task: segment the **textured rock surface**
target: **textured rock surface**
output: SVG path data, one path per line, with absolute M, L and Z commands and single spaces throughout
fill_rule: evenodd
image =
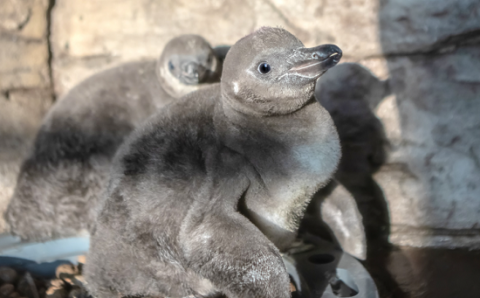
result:
M 434 0 L 379 0 L 382 4 L 378 13 L 379 32 L 380 32 L 382 48 L 384 54 L 402 54 L 426 52 L 436 49 L 449 47 L 460 43 L 464 43 L 470 40 L 478 39 L 480 32 L 480 2 L 473 0 L 444 1 Z
M 51 81 L 49 76 L 48 25 L 47 15 L 49 4 L 49 0 L 0 0 L 0 139 L 0 213 L 3 214 L 12 194 L 21 162 L 28 152 L 31 144 L 42 118 L 52 103 Z M 2 216 L 0 222 L 0 232 L 5 230 L 5 223 Z
M 480 46 L 462 46 L 453 52 L 438 55 L 401 57 L 389 59 L 392 91 L 397 97 L 385 100 L 378 109 L 378 114 L 385 126 L 392 144 L 389 164 L 376 177 L 383 189 L 390 206 L 391 220 L 397 234 L 392 240 L 406 244 L 411 244 L 431 236 L 435 238 L 446 236 L 451 229 L 451 235 L 473 236 L 480 230 L 480 132 Z M 411 232 L 416 235 L 424 235 L 411 243 L 404 234 Z M 449 242 L 453 245 L 461 244 L 464 240 L 457 243 L 445 238 L 444 243 Z M 429 242 L 436 243 L 440 240 L 430 239 Z M 471 241 L 479 241 L 474 236 Z
M 377 0 L 359 1 L 341 0 L 311 1 L 251 0 L 243 1 L 227 0 L 205 1 L 178 0 L 156 1 L 143 0 L 133 1 L 104 1 L 86 0 L 84 1 L 57 1 L 53 11 L 52 46 L 54 57 L 55 89 L 60 96 L 80 80 L 99 70 L 126 60 L 139 59 L 158 55 L 166 42 L 176 35 L 187 32 L 201 34 L 214 45 L 231 44 L 263 25 L 283 27 L 298 36 L 308 47 L 322 43 L 335 43 L 341 47 L 346 57 L 352 61 L 382 53 L 378 39 Z
M 243 4 L 233 1 L 179 1 L 175 0 L 159 1 L 140 0 L 136 1 L 102 1 L 89 0 L 85 1 L 58 1 L 53 11 L 52 42 L 52 49 L 55 57 L 53 65 L 56 91 L 60 95 L 84 78 L 97 71 L 128 60 L 136 60 L 148 57 L 155 57 L 160 54 L 163 47 L 172 37 L 184 33 L 195 33 L 203 36 L 214 44 L 224 43 L 231 44 L 241 37 L 253 31 L 255 27 L 255 15 L 253 11 L 252 3 Z
M 0 95 L 0 196 L 0 214 L 3 214 L 13 193 L 17 177 L 22 160 L 26 157 L 29 151 L 36 132 L 44 115 L 52 103 L 52 94 L 49 88 L 44 89 L 37 88 L 33 89 L 14 90 L 9 92 L 7 97 L 4 95 Z M 2 215 L 0 222 L 0 232 L 5 231 L 5 223 Z
M 0 90 L 4 90 L 14 88 L 34 88 L 38 87 L 42 88 L 50 86 L 48 59 L 47 26 L 47 18 L 48 0 L 27 0 L 23 1 L 13 0 L 2 0 L 0 14 L 0 43 L 1 47 L 0 56 Z
M 383 52 L 387 55 L 387 63 L 393 95 L 384 101 L 377 109 L 377 114 L 384 123 L 391 144 L 390 161 L 375 177 L 381 186 L 388 201 L 392 226 L 390 240 L 397 244 L 421 246 L 480 247 L 480 241 L 480 161 L 480 53 L 480 4 L 476 1 L 409 1 L 384 1 L 379 12 L 380 35 Z

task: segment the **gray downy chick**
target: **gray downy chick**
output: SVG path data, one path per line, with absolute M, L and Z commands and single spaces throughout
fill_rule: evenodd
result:
M 341 204 L 343 212 L 353 212 L 346 209 L 351 208 L 358 208 L 362 216 L 346 218 L 339 227 L 329 226 L 338 235 L 344 225 L 342 236 L 337 238 L 343 248 L 351 253 L 355 251 L 363 251 L 363 258 L 366 252 L 366 246 L 365 235 L 356 231 L 362 223 L 369 239 L 377 237 L 384 232 L 388 224 L 388 211 L 381 190 L 372 178 L 372 174 L 385 162 L 388 143 L 381 121 L 376 117 L 373 111 L 380 101 L 390 94 L 388 81 L 381 81 L 366 68 L 357 63 L 342 63 L 323 76 L 316 86 L 315 97 L 330 114 L 334 122 L 338 132 L 342 148 L 342 157 L 334 178 L 354 196 L 357 205 Z M 327 197 L 326 200 L 333 200 L 339 196 Z M 321 195 L 316 197 L 312 200 L 323 200 Z M 328 209 L 322 209 L 322 213 L 328 211 Z M 346 238 L 346 233 L 353 236 Z M 353 255 L 362 258 L 358 253 Z M 336 184 L 332 187 L 342 187 Z M 353 221 L 352 218 L 356 218 L 358 222 Z M 351 196 L 347 193 L 342 191 L 346 195 Z
M 89 290 L 95 296 L 100 298 L 132 295 L 180 297 L 211 297 L 220 292 L 231 298 L 290 298 L 289 279 L 280 252 L 288 249 L 296 237 L 300 219 L 312 195 L 330 180 L 340 159 L 340 145 L 334 125 L 329 114 L 313 97 L 316 79 L 340 60 L 341 50 L 331 44 L 308 49 L 296 38 L 285 30 L 276 28 L 262 28 L 240 40 L 230 49 L 225 60 L 221 83 L 190 94 L 163 109 L 129 137 L 115 157 L 110 184 L 92 235 L 88 262 L 85 269 Z
M 212 82 L 219 82 L 221 66 L 208 42 L 198 35 L 184 35 L 173 39 L 165 47 L 159 59 L 124 64 L 96 74 L 80 83 L 54 105 L 45 118 L 36 138 L 32 152 L 22 165 L 14 194 L 6 213 L 6 219 L 10 226 L 12 233 L 24 239 L 35 240 L 44 240 L 73 235 L 82 230 L 89 230 L 95 218 L 97 201 L 106 182 L 112 158 L 125 137 L 149 116 L 173 100 L 198 89 Z

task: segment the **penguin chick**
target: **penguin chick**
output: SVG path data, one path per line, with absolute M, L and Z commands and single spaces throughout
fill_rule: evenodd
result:
M 81 230 L 91 228 L 96 214 L 95 207 L 106 180 L 113 156 L 125 137 L 151 114 L 171 101 L 214 81 L 219 81 L 221 66 L 208 42 L 198 35 L 184 35 L 173 39 L 165 47 L 161 57 L 157 60 L 127 63 L 96 74 L 82 82 L 74 88 L 49 111 L 37 135 L 32 152 L 22 165 L 13 197 L 6 212 L 6 219 L 10 226 L 12 233 L 29 240 L 45 240 L 77 234 Z
M 363 222 L 368 236 L 379 233 L 383 225 L 387 224 L 385 218 L 388 213 L 384 199 L 379 188 L 373 180 L 372 175 L 386 160 L 386 148 L 388 144 L 382 124 L 372 111 L 380 101 L 391 93 L 387 81 L 381 81 L 366 68 L 357 63 L 343 63 L 328 72 L 316 86 L 315 96 L 322 106 L 330 113 L 338 132 L 342 148 L 342 157 L 335 178 L 354 196 L 363 218 Z M 358 245 L 365 242 L 362 236 L 358 241 Z
M 262 28 L 238 41 L 227 54 L 220 83 L 190 94 L 163 109 L 129 137 L 116 155 L 108 190 L 102 204 L 92 236 L 88 262 L 85 269 L 89 290 L 95 297 L 141 296 L 202 297 L 222 293 L 231 298 L 290 298 L 289 278 L 280 254 L 295 240 L 300 219 L 311 196 L 331 178 L 340 158 L 339 140 L 330 116 L 313 98 L 316 79 L 340 60 L 341 52 L 337 46 L 329 45 L 307 48 L 296 38 L 285 30 L 277 28 Z

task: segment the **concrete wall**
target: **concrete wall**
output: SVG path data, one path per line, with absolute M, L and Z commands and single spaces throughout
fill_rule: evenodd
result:
M 390 77 L 393 94 L 378 106 L 377 114 L 384 124 L 391 143 L 389 161 L 375 177 L 382 188 L 388 203 L 392 227 L 391 242 L 402 244 L 417 245 L 480 246 L 480 172 L 480 3 L 475 0 L 444 1 L 436 0 L 249 0 L 245 1 L 225 0 L 165 0 L 161 1 L 143 0 L 104 1 L 92 0 L 0 0 L 0 121 L 0 149 L 0 212 L 6 204 L 13 188 L 19 162 L 28 150 L 33 131 L 55 96 L 59 98 L 74 85 L 91 74 L 125 61 L 158 56 L 165 43 L 174 36 L 183 33 L 200 33 L 214 45 L 230 44 L 263 25 L 283 27 L 297 36 L 308 46 L 334 42 L 344 50 L 344 61 L 361 62 L 382 78 Z

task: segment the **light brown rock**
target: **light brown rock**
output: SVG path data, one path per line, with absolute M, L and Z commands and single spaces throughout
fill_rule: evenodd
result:
M 2 8 L 0 11 L 0 34 L 3 35 L 7 33 L 13 34 L 20 37 L 34 39 L 43 39 L 47 37 L 47 11 L 49 3 L 49 0 L 0 0 L 0 5 Z
M 45 114 L 52 103 L 52 95 L 50 89 L 35 89 L 27 90 L 14 90 L 10 91 L 6 94 L 0 94 L 0 199 L 0 213 L 3 214 L 9 202 L 15 186 L 17 177 L 21 163 L 28 153 L 36 133 Z M 0 219 L 0 231 L 5 231 L 6 227 L 3 215 Z
M 344 52 L 344 56 L 354 58 L 377 55 L 381 52 L 377 28 L 377 0 L 358 1 L 342 0 L 310 1 L 253 0 L 241 1 L 228 0 L 204 1 L 181 0 L 153 1 L 142 0 L 136 1 L 106 2 L 91 0 L 83 1 L 58 1 L 53 11 L 52 40 L 52 47 L 55 59 L 53 63 L 56 93 L 62 95 L 78 82 L 95 72 L 128 60 L 156 57 L 169 39 L 181 33 L 193 33 L 202 35 L 214 45 L 232 44 L 242 37 L 263 26 L 281 26 L 299 37 L 308 47 L 323 43 L 334 43 L 340 46 Z
M 234 1 L 192 1 L 184 0 L 150 1 L 144 0 L 111 2 L 88 0 L 84 1 L 58 1 L 54 9 L 52 32 L 52 48 L 55 59 L 53 64 L 56 90 L 58 95 L 63 95 L 69 89 L 83 79 L 95 72 L 125 61 L 156 57 L 160 54 L 165 44 L 173 37 L 183 33 L 192 33 L 201 35 L 214 44 L 232 44 L 241 37 L 253 31 L 255 27 L 255 14 L 253 8 L 253 1 L 242 2 Z
M 0 36 L 0 42 L 2 49 L 0 52 L 0 90 L 4 90 L 24 88 L 44 88 L 49 87 L 50 81 L 48 71 L 48 50 L 46 40 L 27 40 L 17 37 L 10 37 Z
M 0 31 L 14 31 L 18 30 L 24 26 L 29 20 L 31 16 L 31 10 L 32 0 L 19 1 L 11 0 L 4 0 L 0 1 L 2 8 L 0 12 Z
M 292 1 L 284 0 L 266 0 L 271 3 L 275 10 L 282 14 L 294 28 L 293 32 L 305 43 L 312 46 L 324 43 L 333 43 L 339 46 L 342 50 L 345 57 L 364 57 L 381 54 L 381 49 L 378 38 L 378 13 L 379 1 L 375 0 L 361 0 L 357 1 L 345 0 L 327 0 L 323 1 L 311 0 Z M 256 13 L 260 14 L 261 10 Z
M 14 189 L 18 172 L 22 161 L 30 149 L 31 143 L 43 117 L 52 102 L 51 84 L 48 61 L 49 57 L 48 46 L 47 13 L 49 4 L 49 0 L 0 0 L 0 139 L 0 211 L 2 215 L 6 208 Z M 0 232 L 4 232 L 6 228 L 3 216 L 0 220 Z
M 48 68 L 47 18 L 48 0 L 27 0 L 23 1 L 15 0 L 1 0 L 0 21 L 0 90 L 6 90 L 14 88 L 44 88 L 50 86 L 50 82 Z

